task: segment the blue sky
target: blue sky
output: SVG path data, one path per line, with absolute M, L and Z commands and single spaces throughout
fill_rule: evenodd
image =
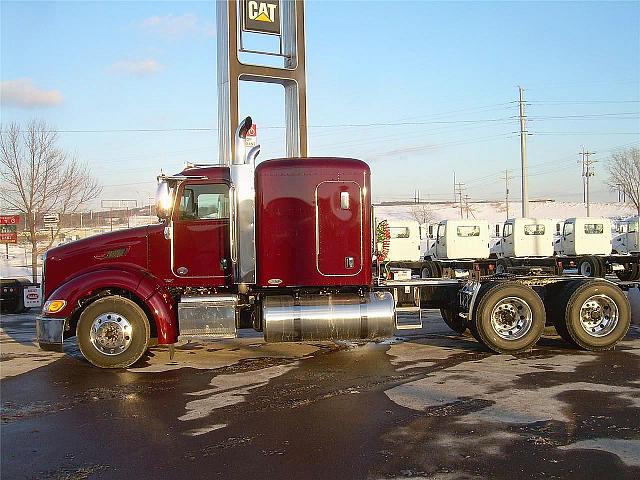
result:
M 592 192 L 596 201 L 618 198 L 604 186 L 606 159 L 615 148 L 640 145 L 640 2 L 347 2 L 307 1 L 306 10 L 308 110 L 311 155 L 353 156 L 366 160 L 372 167 L 374 200 L 411 199 L 418 188 L 423 198 L 451 199 L 454 170 L 472 199 L 498 199 L 504 196 L 504 182 L 499 178 L 506 168 L 512 170 L 511 193 L 519 195 L 519 141 L 517 135 L 517 84 L 526 90 L 529 137 L 530 197 L 577 201 L 583 197 L 578 152 L 583 144 L 598 153 Z M 165 172 L 178 172 L 185 161 L 217 163 L 217 134 L 216 130 L 182 131 L 217 128 L 215 9 L 214 2 L 1 2 L 1 76 L 3 89 L 2 122 L 44 119 L 60 131 L 60 144 L 88 163 L 105 184 L 103 199 L 134 198 L 144 202 L 153 191 L 155 176 L 162 167 Z M 252 115 L 258 125 L 263 160 L 283 155 L 283 99 L 282 91 L 277 86 L 249 85 L 241 90 L 241 112 Z M 160 128 L 161 132 L 112 131 Z

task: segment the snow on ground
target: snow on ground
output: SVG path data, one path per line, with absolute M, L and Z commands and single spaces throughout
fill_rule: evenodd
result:
M 531 218 L 546 218 L 563 220 L 567 218 L 586 216 L 585 207 L 583 203 L 544 201 L 532 201 L 529 208 Z M 470 218 L 482 219 L 492 223 L 503 223 L 506 217 L 505 202 L 488 202 L 486 203 L 470 203 Z M 600 216 L 612 218 L 625 218 L 636 214 L 635 210 L 628 205 L 617 203 L 592 203 L 591 208 L 591 216 Z M 415 220 L 412 211 L 415 207 L 414 203 L 405 205 L 382 205 L 374 207 L 375 218 L 382 219 Z M 433 223 L 447 219 L 460 219 L 460 211 L 459 204 L 446 203 L 444 204 L 427 204 L 433 216 Z M 509 217 L 519 216 L 522 205 L 518 202 L 509 202 Z M 463 214 L 466 216 L 466 209 Z
M 31 251 L 23 246 L 19 245 L 9 245 L 9 258 L 6 257 L 6 248 L 3 246 L 0 247 L 1 256 L 0 263 L 0 278 L 19 278 L 17 277 L 31 278 Z M 37 272 L 40 279 L 40 267 Z

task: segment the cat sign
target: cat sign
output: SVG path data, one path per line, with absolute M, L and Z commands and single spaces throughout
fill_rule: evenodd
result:
M 242 30 L 248 32 L 261 33 L 273 35 L 281 35 L 280 20 L 280 4 L 279 0 L 269 0 L 265 1 L 253 0 L 243 0 L 243 21 Z

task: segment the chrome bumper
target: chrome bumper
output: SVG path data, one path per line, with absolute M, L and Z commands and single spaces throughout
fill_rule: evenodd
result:
M 63 352 L 63 335 L 66 319 L 51 318 L 45 317 L 36 317 L 36 337 L 40 348 L 43 350 Z

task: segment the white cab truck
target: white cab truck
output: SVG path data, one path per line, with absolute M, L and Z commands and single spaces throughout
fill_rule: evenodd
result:
M 496 273 L 505 273 L 515 268 L 522 269 L 540 268 L 555 269 L 555 262 L 553 258 L 554 235 L 556 231 L 556 221 L 551 219 L 523 218 L 514 218 L 506 221 L 503 225 L 501 237 L 491 249 L 491 258 L 496 259 Z
M 421 227 L 418 222 L 409 220 L 393 220 L 388 222 L 388 227 L 390 235 L 388 253 L 386 258 L 390 261 L 419 261 L 421 256 Z
M 640 221 L 640 217 L 636 216 L 619 223 L 619 231 L 612 241 L 612 252 L 618 254 L 640 254 L 640 230 L 639 225 Z
M 388 237 L 387 250 L 383 256 L 390 269 L 410 269 L 413 277 L 418 276 L 422 278 L 441 278 L 445 271 L 465 273 L 479 266 L 482 273 L 492 273 L 494 268 L 495 260 L 489 260 L 490 231 L 488 222 L 484 220 L 444 220 L 435 225 L 420 225 L 416 222 L 413 227 L 407 222 L 392 220 L 387 220 Z M 403 236 L 409 235 L 410 238 L 394 238 L 399 234 Z M 416 249 L 416 244 L 421 247 Z
M 560 237 L 553 238 L 559 222 L 551 219 L 513 219 L 505 222 L 501 242 L 492 249 L 492 255 L 496 260 L 496 272 L 500 273 L 541 269 L 561 274 L 566 269 L 576 269 L 581 276 L 594 277 L 604 277 L 608 274 L 616 274 L 620 280 L 640 280 L 639 255 L 620 255 L 612 250 L 611 220 L 603 217 L 575 217 L 564 220 Z
M 553 255 L 553 237 L 555 229 L 555 224 L 553 220 L 549 219 L 519 218 L 511 219 L 504 223 L 501 237 L 498 243 L 493 247 L 491 251 L 497 258 L 512 257 L 548 257 Z
M 561 236 L 554 245 L 555 254 L 559 256 L 571 256 L 594 255 L 604 256 L 612 254 L 612 247 L 611 220 L 603 217 L 578 217 L 565 220 Z

